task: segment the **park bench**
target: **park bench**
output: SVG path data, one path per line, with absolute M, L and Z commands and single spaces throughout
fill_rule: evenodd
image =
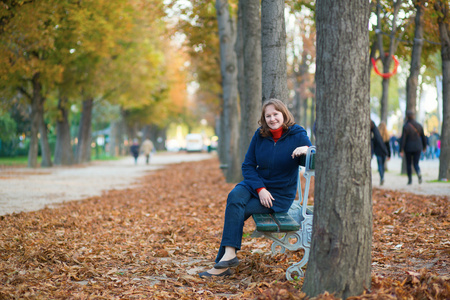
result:
M 315 158 L 316 150 L 314 146 L 308 148 L 305 160 L 304 167 L 299 165 L 299 173 L 297 187 L 299 199 L 295 200 L 287 213 L 259 214 L 252 215 L 256 225 L 255 233 L 251 236 L 256 237 L 263 236 L 273 241 L 271 248 L 272 254 L 283 253 L 287 250 L 295 251 L 301 248 L 304 249 L 304 255 L 300 261 L 291 265 L 286 271 L 286 278 L 292 281 L 292 274 L 297 273 L 299 277 L 304 277 L 304 272 L 302 269 L 308 261 L 311 241 L 313 213 L 313 206 L 308 206 L 308 196 L 311 179 L 315 174 Z M 302 174 L 306 180 L 304 191 L 302 193 L 301 178 Z

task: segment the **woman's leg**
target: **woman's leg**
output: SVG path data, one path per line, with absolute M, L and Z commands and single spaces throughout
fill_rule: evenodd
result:
M 244 223 L 253 213 L 270 213 L 274 211 L 261 205 L 259 199 L 255 198 L 245 187 L 238 185 L 229 193 L 227 201 L 222 239 L 219 251 L 215 261 L 218 262 L 224 258 L 224 260 L 228 260 L 234 258 L 236 249 L 239 250 L 241 246 Z M 226 247 L 234 248 L 234 254 L 232 250 Z
M 380 176 L 380 184 L 381 186 L 384 182 L 384 161 L 385 161 L 383 156 L 376 156 L 377 159 L 378 169 Z
M 411 165 L 412 161 L 412 153 L 410 152 L 405 152 L 406 164 L 407 173 L 408 177 L 408 184 L 412 184 L 412 169 Z
M 422 152 L 420 151 L 413 153 L 413 164 L 417 175 L 419 180 L 419 183 L 422 183 L 421 171 L 419 166 L 419 162 L 421 155 Z

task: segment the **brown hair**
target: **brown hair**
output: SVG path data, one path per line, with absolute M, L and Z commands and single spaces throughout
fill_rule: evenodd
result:
M 287 128 L 295 124 L 295 122 L 293 116 L 285 104 L 285 103 L 280 100 L 273 98 L 271 98 L 263 103 L 261 117 L 258 123 L 261 127 L 260 132 L 261 136 L 265 137 L 270 136 L 272 135 L 270 131 L 270 129 L 265 119 L 265 110 L 269 105 L 273 105 L 277 111 L 279 111 L 282 113 L 284 121 L 282 126 L 284 130 L 289 129 Z
M 380 134 L 384 142 L 390 141 L 389 140 L 389 136 L 386 125 L 384 122 L 380 122 L 379 126 L 378 127 Z

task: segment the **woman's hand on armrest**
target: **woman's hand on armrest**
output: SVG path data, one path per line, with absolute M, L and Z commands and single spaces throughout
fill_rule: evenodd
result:
M 307 148 L 308 150 L 309 146 L 301 146 L 303 147 L 298 147 L 293 151 L 292 155 L 291 155 L 293 159 L 296 157 L 303 155 L 306 155 L 307 151 Z

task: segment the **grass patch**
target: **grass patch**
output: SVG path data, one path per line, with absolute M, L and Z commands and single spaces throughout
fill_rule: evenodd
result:
M 442 183 L 446 184 L 450 183 L 450 181 L 446 180 L 448 181 L 436 180 L 431 180 L 426 182 L 433 183 Z
M 17 156 L 15 157 L 0 157 L 0 167 L 26 167 L 28 163 L 28 157 L 26 156 Z M 101 161 L 118 160 L 122 158 L 123 157 L 114 157 L 107 155 L 99 155 L 97 158 L 94 154 L 91 158 L 92 161 Z M 40 164 L 42 160 L 41 156 L 38 156 L 37 161 L 38 165 Z M 53 156 L 52 158 L 52 163 L 53 161 Z
M 15 157 L 0 157 L 0 166 L 12 167 L 13 166 L 26 166 L 28 161 L 28 157 L 26 156 L 17 156 Z M 41 157 L 38 157 L 38 163 L 42 162 L 41 161 Z

